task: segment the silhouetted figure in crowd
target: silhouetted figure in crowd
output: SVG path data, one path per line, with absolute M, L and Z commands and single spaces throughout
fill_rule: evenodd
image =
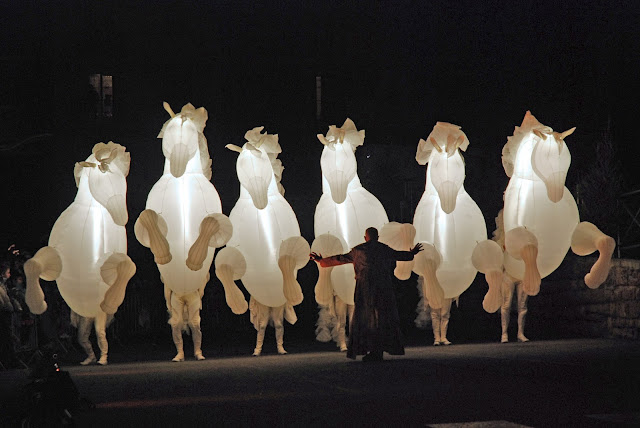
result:
M 7 368 L 11 368 L 17 365 L 17 359 L 15 353 L 13 332 L 12 331 L 12 318 L 16 309 L 14 302 L 10 295 L 7 283 L 11 275 L 10 265 L 3 261 L 0 265 L 0 362 Z

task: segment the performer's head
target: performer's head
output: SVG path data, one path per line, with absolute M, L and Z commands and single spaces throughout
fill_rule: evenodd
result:
M 365 234 L 365 241 L 371 241 L 369 240 L 377 241 L 378 239 L 378 230 L 374 227 L 370 227 L 366 229 Z

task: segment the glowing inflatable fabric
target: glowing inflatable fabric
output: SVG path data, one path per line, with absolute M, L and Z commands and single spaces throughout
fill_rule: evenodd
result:
M 215 248 L 223 246 L 231 236 L 232 227 L 227 217 L 223 215 L 219 196 L 211 181 L 211 161 L 203 131 L 207 118 L 207 111 L 202 107 L 196 110 L 191 104 L 186 104 L 177 116 L 165 102 L 165 108 L 171 117 L 163 126 L 157 138 L 162 138 L 162 149 L 166 158 L 163 174 L 150 191 L 145 209 L 136 222 L 134 230 L 138 241 L 152 250 L 163 282 L 168 289 L 180 296 L 203 289 L 209 279 L 209 270 L 214 256 Z
M 346 320 L 348 315 L 350 319 L 354 309 L 354 304 L 349 305 L 342 300 L 335 292 L 332 280 L 332 272 L 335 267 L 322 267 L 318 265 L 319 276 L 315 288 L 315 296 L 320 308 L 318 316 L 316 332 L 316 340 L 323 342 L 327 342 L 334 340 L 341 351 L 347 351 L 346 336 Z M 349 250 L 344 245 L 340 239 L 328 233 L 316 237 L 311 246 L 312 251 L 327 257 L 347 253 Z
M 316 301 L 319 305 L 326 306 L 331 305 L 334 297 L 334 287 L 332 281 L 331 274 L 334 267 L 328 267 L 324 268 L 318 265 L 319 275 L 315 288 L 315 295 Z M 312 244 L 311 251 L 326 257 L 347 253 L 350 249 L 345 249 L 340 239 L 328 233 L 316 237 Z
M 128 220 L 126 201 L 126 177 L 129 171 L 130 155 L 123 146 L 111 142 L 96 144 L 87 160 L 75 164 L 74 173 L 78 190 L 74 201 L 60 216 L 55 223 L 51 232 L 48 246 L 41 249 L 24 266 L 27 283 L 26 302 L 32 313 L 42 314 L 48 308 L 38 278 L 56 282 L 61 295 L 72 311 L 85 318 L 105 319 L 116 312 L 123 300 L 128 282 L 135 272 L 136 266 L 127 255 L 127 240 L 125 226 Z M 96 323 L 96 332 L 102 353 L 101 364 L 106 364 L 107 346 L 104 323 Z
M 571 158 L 568 148 L 564 141 L 576 128 L 560 133 L 542 124 L 528 111 L 520 127 L 516 127 L 513 136 L 509 137 L 502 151 L 502 160 L 506 174 L 511 177 L 504 198 L 504 217 L 505 243 L 504 270 L 512 277 L 523 282 L 525 292 L 529 295 L 536 295 L 539 291 L 541 279 L 553 272 L 561 263 L 570 247 L 577 255 L 589 255 L 598 249 L 600 256 L 585 278 L 585 283 L 591 288 L 597 288 L 608 276 L 611 256 L 615 247 L 615 241 L 589 222 L 579 222 L 579 215 L 574 198 L 564 185 Z
M 316 238 L 328 233 L 340 239 L 345 252 L 364 241 L 365 230 L 369 227 L 376 227 L 379 231 L 389 221 L 383 206 L 375 197 L 362 186 L 358 177 L 355 153 L 356 148 L 364 143 L 365 130 L 357 130 L 352 120 L 346 119 L 342 127 L 330 126 L 326 136 L 318 134 L 318 138 L 324 147 L 321 157 L 322 179 L 323 193 L 316 207 L 314 219 L 314 229 Z M 320 269 L 331 269 L 331 280 L 336 294 L 348 305 L 354 305 L 355 275 L 352 263 L 331 268 L 318 268 Z
M 500 307 L 502 303 L 501 285 L 503 280 L 503 260 L 504 258 L 502 249 L 499 244 L 491 240 L 486 240 L 479 243 L 475 248 L 472 255 L 472 262 L 475 268 L 480 272 L 484 274 L 489 287 L 489 289 L 483 301 L 483 307 L 487 312 L 492 313 L 496 312 Z
M 241 280 L 246 289 L 258 303 L 268 307 L 277 308 L 286 304 L 295 306 L 303 301 L 302 290 L 296 279 L 297 271 L 308 263 L 309 245 L 301 236 L 296 216 L 291 207 L 283 196 L 284 190 L 280 183 L 283 167 L 277 156 L 281 151 L 277 135 L 261 134 L 263 127 L 257 127 L 244 134 L 247 141 L 242 148 L 231 144 L 226 147 L 239 153 L 237 164 L 237 173 L 241 185 L 239 198 L 229 217 L 235 231 L 226 246 L 238 250 L 245 260 L 246 268 Z M 238 270 L 230 264 L 226 263 L 233 271 Z M 224 275 L 216 270 L 217 277 Z M 232 264 L 240 264 L 238 258 Z
M 415 272 L 424 277 L 424 295 L 428 297 L 430 308 L 439 309 L 442 304 L 441 298 L 455 298 L 467 289 L 475 278 L 477 271 L 471 261 L 472 253 L 477 243 L 487 238 L 485 221 L 481 211 L 464 189 L 465 167 L 460 151 L 465 151 L 469 143 L 466 136 L 459 126 L 447 123 L 437 122 L 427 140 L 420 140 L 416 155 L 417 162 L 422 165 L 427 164 L 425 191 L 416 209 L 413 224 L 416 230 L 415 241 L 432 244 L 436 251 L 424 251 L 416 256 Z M 438 253 L 440 260 L 435 259 L 428 263 L 422 260 Z
M 115 313 L 122 302 L 126 285 L 135 272 L 135 266 L 126 254 L 127 246 L 125 225 L 128 219 L 126 204 L 126 177 L 129 171 L 130 155 L 123 146 L 110 142 L 96 144 L 86 161 L 77 163 L 74 170 L 78 190 L 74 202 L 60 215 L 51 232 L 49 246 L 41 249 L 25 266 L 27 277 L 27 303 L 33 313 L 40 314 L 46 310 L 46 303 L 38 281 L 39 277 L 51 281 L 56 280 L 61 294 L 71 309 L 83 317 L 95 317 L 100 310 L 110 314 Z
M 416 233 L 415 227 L 411 224 L 404 224 L 396 222 L 389 222 L 380 230 L 379 241 L 386 244 L 395 250 L 400 251 L 408 251 L 413 247 Z M 414 259 L 410 261 L 397 261 L 394 274 L 398 279 L 405 280 L 410 277 L 415 261 Z

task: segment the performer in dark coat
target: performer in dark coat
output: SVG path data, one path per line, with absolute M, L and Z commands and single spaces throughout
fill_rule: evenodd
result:
M 354 264 L 356 283 L 354 300 L 355 306 L 350 329 L 347 357 L 353 359 L 358 355 L 365 355 L 362 361 L 382 361 L 384 350 L 392 355 L 404 355 L 404 347 L 402 342 L 396 301 L 392 283 L 393 272 L 397 261 L 410 261 L 423 247 L 419 243 L 409 251 L 397 251 L 378 241 L 378 230 L 372 227 L 366 230 L 365 243 L 355 246 L 349 253 L 325 258 L 319 254 L 311 253 L 309 257 L 323 267 L 328 267 L 350 263 Z

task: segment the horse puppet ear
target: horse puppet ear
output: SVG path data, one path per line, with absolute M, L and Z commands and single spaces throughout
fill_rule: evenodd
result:
M 573 133 L 576 129 L 576 127 L 574 127 L 570 129 L 565 131 L 560 134 L 560 139 L 562 140 Z
M 415 160 L 421 165 L 427 164 L 430 158 L 433 147 L 427 140 L 420 139 L 416 153 Z
M 233 151 L 240 153 L 242 152 L 242 148 L 234 144 L 228 144 L 224 147 L 226 148 Z
M 170 106 L 168 102 L 164 101 L 166 102 L 163 102 L 163 107 L 171 117 L 172 118 L 176 116 L 176 115 Z

